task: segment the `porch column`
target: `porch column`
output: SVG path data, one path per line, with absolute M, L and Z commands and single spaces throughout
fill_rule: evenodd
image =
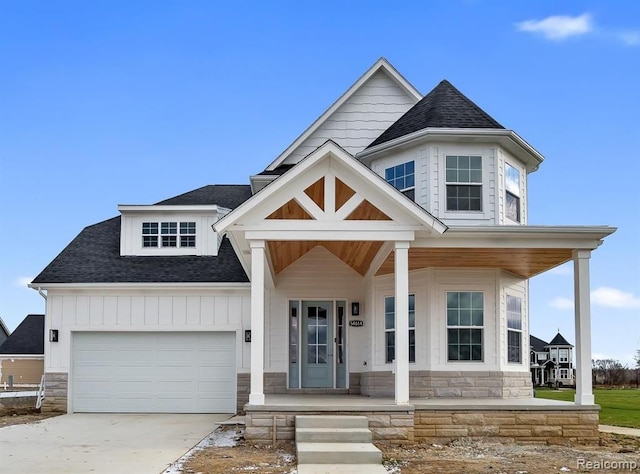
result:
M 576 388 L 575 403 L 579 405 L 594 405 L 594 397 L 592 389 L 591 335 L 590 302 L 589 262 L 591 250 L 573 250 L 574 274 L 575 331 L 576 343 Z
M 251 347 L 250 386 L 249 404 L 254 405 L 264 405 L 265 401 L 263 386 L 264 362 L 264 282 L 265 240 L 251 240 L 249 243 L 251 250 Z
M 409 292 L 408 277 L 408 256 L 409 242 L 399 241 L 395 243 L 395 400 L 396 404 L 409 404 L 409 324 L 408 315 L 409 311 L 408 296 Z

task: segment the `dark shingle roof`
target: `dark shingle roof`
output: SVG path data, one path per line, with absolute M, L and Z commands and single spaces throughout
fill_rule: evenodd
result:
M 119 216 L 87 227 L 34 279 L 33 283 L 102 283 L 131 282 L 135 283 L 152 282 L 170 283 L 215 282 L 249 282 L 248 278 L 229 241 L 225 238 L 222 242 L 217 256 L 120 256 L 121 219 Z M 221 185 L 203 187 L 157 203 L 165 205 L 198 205 L 215 204 L 229 208 L 235 208 L 251 196 L 250 186 Z
M 379 136 L 368 148 L 427 128 L 480 128 L 503 129 L 505 128 L 496 121 L 446 80 L 443 80 L 430 92 Z
M 548 346 L 548 343 L 532 335 L 530 335 L 530 348 L 536 352 L 545 352 L 545 347 Z
M 44 354 L 44 315 L 40 315 L 30 314 L 22 321 L 9 337 L 0 347 L 0 354 Z
M 558 332 L 556 336 L 549 342 L 548 346 L 561 346 L 561 345 L 573 347 L 562 335 Z
M 156 203 L 158 205 L 211 205 L 215 204 L 222 207 L 232 209 L 236 207 L 251 197 L 251 187 L 248 185 L 208 185 Z
M 293 164 L 283 164 L 278 166 L 273 170 L 265 170 L 258 174 L 260 175 L 272 175 L 279 176 L 283 174 L 294 166 L 296 166 Z

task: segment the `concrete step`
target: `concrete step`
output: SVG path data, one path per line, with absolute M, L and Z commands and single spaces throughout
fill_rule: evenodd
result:
M 371 443 L 312 443 L 296 442 L 298 464 L 381 464 L 382 460 L 382 452 Z
M 297 427 L 295 433 L 295 438 L 297 442 L 330 442 L 337 443 L 341 442 L 348 443 L 370 443 L 372 440 L 372 432 L 367 428 L 301 428 Z
M 299 428 L 368 428 L 368 418 L 365 416 L 353 416 L 331 415 L 313 416 L 315 415 L 300 415 L 295 418 L 296 429 Z
M 300 474 L 386 474 L 389 472 L 380 464 L 316 464 L 299 464 L 297 468 L 297 473 Z

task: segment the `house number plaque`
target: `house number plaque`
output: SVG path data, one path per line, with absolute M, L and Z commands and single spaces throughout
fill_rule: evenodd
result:
M 349 326 L 352 327 L 363 327 L 364 325 L 364 321 L 362 320 L 350 320 L 349 322 Z

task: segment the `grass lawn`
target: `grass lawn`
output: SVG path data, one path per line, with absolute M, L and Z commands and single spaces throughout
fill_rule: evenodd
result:
M 600 417 L 600 423 L 604 424 L 629 427 L 634 428 L 640 428 L 640 390 L 636 389 L 594 389 L 595 403 L 601 406 Z M 535 388 L 535 397 L 540 398 L 551 399 L 565 401 L 574 401 L 575 390 L 552 390 L 541 388 Z

